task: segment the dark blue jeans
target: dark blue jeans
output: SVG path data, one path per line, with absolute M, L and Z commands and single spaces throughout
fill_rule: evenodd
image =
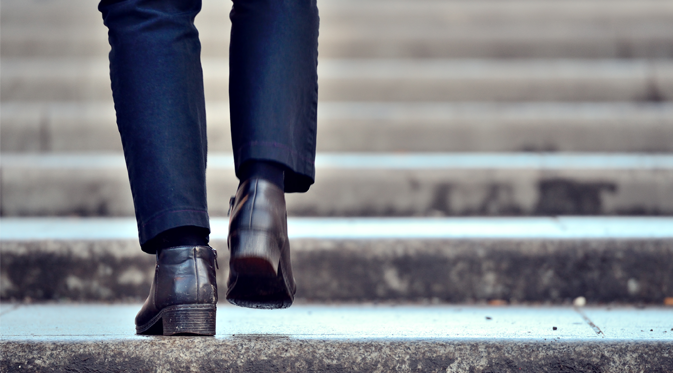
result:
M 105 25 L 109 28 L 111 85 L 133 198 L 141 245 L 165 230 L 182 226 L 195 226 L 209 229 L 205 179 L 207 155 L 206 121 L 202 70 L 200 60 L 200 41 L 193 21 L 201 8 L 201 0 L 102 0 L 99 5 Z M 230 72 L 229 92 L 232 141 L 237 176 L 242 163 L 251 160 L 264 160 L 278 162 L 286 167 L 285 192 L 305 192 L 314 181 L 314 163 L 316 144 L 318 11 L 315 0 L 234 0 L 231 13 Z

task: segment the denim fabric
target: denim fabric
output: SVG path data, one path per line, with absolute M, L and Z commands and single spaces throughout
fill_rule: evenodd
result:
M 194 20 L 201 8 L 201 0 L 103 0 L 98 4 L 105 24 L 109 28 L 111 85 L 133 198 L 141 245 L 165 230 L 181 226 L 195 226 L 209 229 L 206 195 L 205 175 L 207 155 L 206 120 L 200 53 L 201 48 Z M 230 80 L 232 139 L 237 172 L 243 161 L 257 159 L 274 161 L 287 166 L 287 192 L 306 191 L 314 179 L 317 90 L 317 39 L 318 17 L 315 0 L 236 0 L 231 16 L 233 24 L 230 63 L 232 76 Z
M 230 102 L 232 139 L 237 175 L 243 162 L 252 159 L 270 160 L 283 164 L 291 171 L 285 174 L 285 192 L 305 192 L 313 182 L 315 172 L 314 163 L 316 147 L 318 30 L 319 22 L 316 0 L 234 0 L 230 16 L 232 23 L 230 50 Z

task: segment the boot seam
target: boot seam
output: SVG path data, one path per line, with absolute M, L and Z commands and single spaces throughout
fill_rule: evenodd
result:
M 253 196 L 250 206 L 249 217 L 249 223 L 248 228 L 252 228 L 253 214 L 254 208 L 256 201 L 258 185 L 259 179 L 255 179 L 255 182 Z
M 199 291 L 200 287 L 199 280 L 198 263 L 197 254 L 197 246 L 192 249 L 194 265 L 194 272 L 196 288 L 195 290 L 196 296 L 196 303 L 200 302 L 200 296 Z
M 157 251 L 156 258 L 155 269 L 155 273 L 153 281 L 154 285 L 154 291 L 152 295 L 152 307 L 156 309 L 158 309 L 157 296 L 157 289 L 159 285 L 158 283 L 159 271 L 161 270 L 161 266 L 159 264 L 159 259 L 160 251 Z

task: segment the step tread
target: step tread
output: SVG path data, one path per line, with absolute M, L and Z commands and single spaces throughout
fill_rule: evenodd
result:
M 495 19 L 514 19 L 520 21 L 544 22 L 553 19 L 562 19 L 588 21 L 630 20 L 646 17 L 657 19 L 671 17 L 673 13 L 673 6 L 665 1 L 611 1 L 608 8 L 603 0 L 584 1 L 451 1 L 324 1 L 318 4 L 323 16 L 329 21 L 340 20 L 348 16 L 358 19 L 383 19 L 397 17 L 408 20 L 415 20 L 421 17 L 449 22 L 453 21 L 463 23 L 474 21 L 487 21 Z M 83 18 L 82 23 L 102 26 L 99 13 L 85 1 L 68 0 L 45 3 L 25 1 L 5 1 L 2 17 L 4 22 L 21 24 L 25 19 L 56 23 L 71 19 Z M 196 21 L 199 24 L 222 22 L 222 15 L 226 15 L 231 9 L 231 4 L 213 1 L 204 1 L 203 9 Z
M 519 306 L 500 307 L 459 305 L 439 306 L 296 305 L 287 310 L 276 312 L 263 312 L 219 304 L 217 332 L 220 339 L 231 339 L 241 335 L 256 336 L 260 338 L 278 338 L 334 340 L 354 339 L 361 340 L 384 339 L 389 341 L 430 340 L 493 339 L 505 344 L 518 342 L 523 339 L 536 343 L 554 340 L 632 342 L 660 341 L 673 342 L 673 331 L 670 324 L 670 308 L 652 307 L 637 309 L 630 307 L 588 307 L 580 309 L 569 307 Z M 3 305 L 0 327 L 1 341 L 24 341 L 36 343 L 43 341 L 137 340 L 133 326 L 133 319 L 140 306 L 139 304 L 125 304 L 25 305 Z
M 384 239 L 464 239 L 487 240 L 542 240 L 649 239 L 673 239 L 673 217 L 562 217 L 511 217 L 413 218 L 288 218 L 288 232 L 291 239 L 355 240 Z M 0 218 L 0 241 L 81 240 L 133 240 L 138 236 L 135 218 L 68 218 L 40 217 L 36 218 Z M 211 240 L 227 240 L 228 218 L 211 218 Z
M 0 344 L 3 351 L 3 367 L 10 371 L 78 370 L 87 371 L 270 371 L 382 371 L 397 372 L 420 371 L 429 372 L 548 371 L 559 368 L 573 371 L 671 371 L 673 364 L 668 353 L 673 345 L 673 331 L 669 322 L 670 309 L 596 308 L 572 309 L 568 307 L 473 307 L 469 306 L 441 307 L 331 306 L 297 305 L 287 310 L 271 312 L 220 306 L 217 337 L 140 337 L 133 334 L 133 317 L 140 305 L 56 305 L 22 306 L 2 316 Z

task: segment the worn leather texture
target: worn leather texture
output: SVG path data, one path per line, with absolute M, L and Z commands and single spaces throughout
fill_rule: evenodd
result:
M 156 254 L 157 258 L 154 279 L 151 286 L 150 293 L 143 306 L 135 318 L 136 325 L 144 325 L 166 307 L 177 305 L 206 304 L 216 305 L 218 300 L 215 266 L 216 254 L 215 250 L 208 246 L 185 246 L 169 248 L 161 250 Z

